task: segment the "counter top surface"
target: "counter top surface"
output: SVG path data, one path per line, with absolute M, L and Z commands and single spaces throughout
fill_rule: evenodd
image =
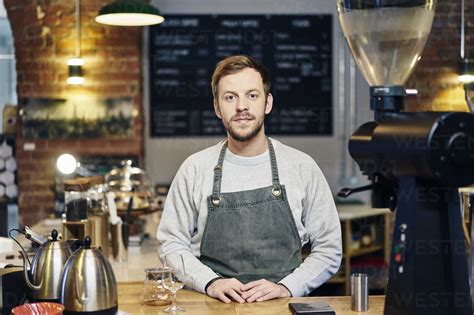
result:
M 306 303 L 317 301 L 324 301 L 331 305 L 337 315 L 354 315 L 361 314 L 368 315 L 383 314 L 384 296 L 369 296 L 369 312 L 355 312 L 351 311 L 350 296 L 289 298 L 273 300 L 264 302 L 242 304 L 234 303 L 226 304 L 198 292 L 187 290 L 180 290 L 177 295 L 177 304 L 185 308 L 186 312 L 182 314 L 233 315 L 253 314 L 254 315 L 266 315 L 270 314 L 275 315 L 281 314 L 292 315 L 287 304 L 291 302 Z M 163 312 L 166 306 L 153 306 L 141 305 L 139 300 L 143 287 L 143 282 L 125 282 L 118 285 L 119 309 L 129 314 L 168 314 Z

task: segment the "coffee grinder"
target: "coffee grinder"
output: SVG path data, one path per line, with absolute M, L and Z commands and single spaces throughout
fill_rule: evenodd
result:
M 105 257 L 108 258 L 109 254 L 109 213 L 107 209 L 105 197 L 105 185 L 103 176 L 93 176 L 87 177 L 90 186 L 88 190 L 88 203 L 89 207 L 88 214 L 89 214 L 88 219 L 90 226 L 90 235 L 92 239 L 92 247 L 102 248 L 101 249 Z
M 436 0 L 338 0 L 338 14 L 345 38 L 360 69 L 370 86 L 371 108 L 374 112 L 375 119 L 360 126 L 354 133 L 349 142 L 349 152 L 372 184 L 362 188 L 345 188 L 339 193 L 341 197 L 365 189 L 372 189 L 372 205 L 376 208 L 389 208 L 395 211 L 395 222 L 384 311 L 384 315 L 401 315 L 472 314 L 466 251 L 457 188 L 474 183 L 474 115 L 462 112 L 404 112 L 405 83 L 418 61 L 429 34 L 434 15 Z
M 85 178 L 76 178 L 74 179 L 64 180 L 64 192 L 65 206 L 62 223 L 63 227 L 63 240 L 78 239 L 82 240 L 87 236 L 91 234 L 90 224 L 88 218 L 89 215 L 88 210 L 88 190 L 90 187 L 89 179 Z
M 109 214 L 107 210 L 105 199 L 105 185 L 103 176 L 90 176 L 64 180 L 65 209 L 63 216 L 63 240 L 78 239 L 83 239 L 87 236 L 91 237 L 93 247 L 100 248 L 107 258 L 109 254 Z

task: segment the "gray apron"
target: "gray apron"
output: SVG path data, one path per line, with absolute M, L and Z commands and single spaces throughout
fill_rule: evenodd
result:
M 221 276 L 228 278 L 236 278 L 244 284 L 254 280 L 265 279 L 276 283 L 289 274 L 302 263 L 301 244 L 297 229 L 287 198 L 285 187 L 280 185 L 277 164 L 274 149 L 271 141 L 267 138 L 268 144 L 272 174 L 272 186 L 251 190 L 227 193 L 221 193 L 222 166 L 227 146 L 227 140 L 221 150 L 217 165 L 214 169 L 214 179 L 212 195 L 208 196 L 208 215 L 200 249 L 201 253 L 200 260 Z

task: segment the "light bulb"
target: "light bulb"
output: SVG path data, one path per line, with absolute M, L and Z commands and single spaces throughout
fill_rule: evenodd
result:
M 67 175 L 72 174 L 76 169 L 77 165 L 77 161 L 75 157 L 70 154 L 65 153 L 59 156 L 57 160 L 56 165 L 57 168 L 62 174 Z

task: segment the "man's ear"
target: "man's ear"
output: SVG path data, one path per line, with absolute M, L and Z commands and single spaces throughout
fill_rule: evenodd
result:
M 269 93 L 266 100 L 265 113 L 265 114 L 269 114 L 271 112 L 273 105 L 273 97 L 271 93 Z
M 222 117 L 219 107 L 218 102 L 214 97 L 213 101 L 214 109 L 216 116 L 220 119 L 222 119 Z

